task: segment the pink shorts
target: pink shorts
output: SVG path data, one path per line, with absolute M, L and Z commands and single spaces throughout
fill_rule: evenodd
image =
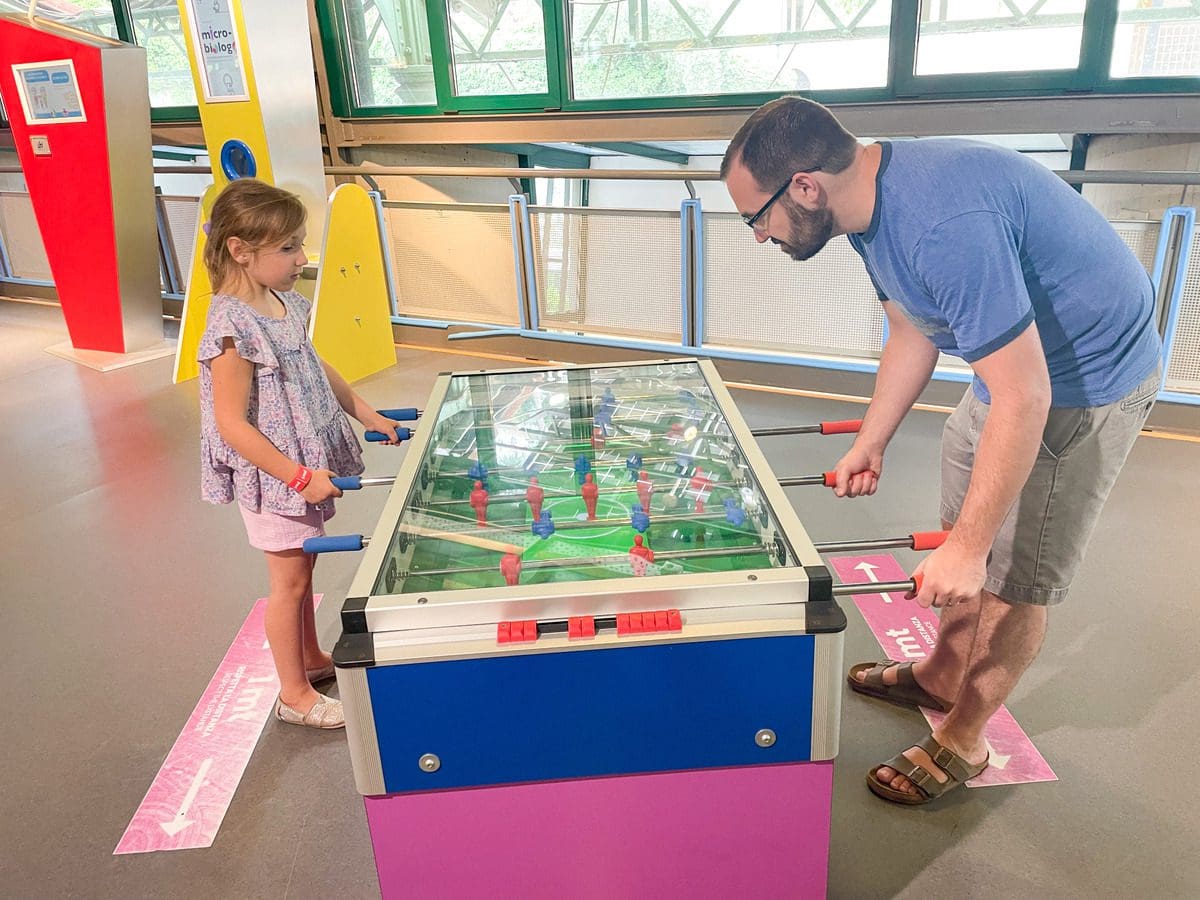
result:
M 304 516 L 286 516 L 266 511 L 252 512 L 238 504 L 246 529 L 251 546 L 261 550 L 273 552 L 300 549 L 307 538 L 325 536 L 324 523 L 335 514 L 333 508 L 326 511 L 311 509 Z

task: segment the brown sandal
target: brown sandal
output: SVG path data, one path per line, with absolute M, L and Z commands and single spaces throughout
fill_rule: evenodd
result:
M 921 707 L 948 714 L 954 703 L 937 699 L 918 684 L 912 672 L 913 663 L 900 663 L 888 660 L 880 663 L 867 662 L 855 665 L 849 670 L 847 681 L 852 689 L 862 694 L 902 705 Z M 884 671 L 893 666 L 897 667 L 897 683 L 893 685 L 885 684 L 882 679 Z M 865 672 L 864 680 L 860 682 L 856 676 Z
M 868 772 L 867 783 L 870 790 L 883 799 L 903 805 L 922 805 L 928 803 L 979 774 L 988 767 L 990 756 L 979 765 L 972 765 L 952 751 L 939 744 L 932 735 L 914 744 L 929 755 L 935 765 L 947 775 L 946 781 L 941 782 L 928 770 L 900 753 Z M 909 779 L 918 793 L 897 790 L 877 777 L 878 769 L 886 766 Z

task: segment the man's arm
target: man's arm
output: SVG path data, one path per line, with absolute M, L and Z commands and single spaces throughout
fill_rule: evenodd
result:
M 975 362 L 972 367 L 987 386 L 991 397 L 990 409 L 979 440 L 969 486 L 960 514 L 946 543 L 928 557 L 920 568 L 925 579 L 916 599 L 921 606 L 941 606 L 975 599 L 983 589 L 987 556 L 1000 527 L 1024 485 L 1036 458 L 1052 397 L 1048 371 L 1036 324 L 1032 324 L 1006 345 Z
M 837 476 L 836 495 L 851 497 L 874 494 L 881 469 L 883 454 L 900 423 L 930 379 L 938 357 L 937 349 L 904 315 L 893 302 L 884 302 L 889 329 L 889 337 L 881 358 L 874 391 L 858 435 L 850 450 L 838 463 L 835 469 Z

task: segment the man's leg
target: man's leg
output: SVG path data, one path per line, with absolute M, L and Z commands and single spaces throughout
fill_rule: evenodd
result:
M 1041 648 L 1046 633 L 1047 607 L 1022 603 L 1010 604 L 991 592 L 983 591 L 979 603 L 961 604 L 967 608 L 978 606 L 977 622 L 968 665 L 953 708 L 933 734 L 934 739 L 972 764 L 982 763 L 988 753 L 983 734 L 987 722 L 1008 697 Z M 903 753 L 905 757 L 929 771 L 941 783 L 947 778 L 923 750 L 913 747 Z M 915 789 L 906 777 L 885 766 L 878 769 L 876 777 L 896 789 L 916 793 Z M 939 647 L 943 632 L 939 631 Z
M 980 614 L 980 604 L 972 602 L 944 608 L 940 612 L 937 641 L 929 656 L 914 663 L 913 676 L 922 688 L 936 698 L 952 703 L 956 702 L 971 656 Z M 894 665 L 882 673 L 883 684 L 892 685 L 897 682 L 898 668 Z M 942 530 L 950 530 L 952 524 L 942 520 Z M 862 672 L 857 680 L 864 681 L 866 672 Z

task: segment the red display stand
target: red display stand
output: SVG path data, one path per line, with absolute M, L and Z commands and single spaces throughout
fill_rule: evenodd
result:
M 143 49 L 35 18 L 0 16 L 0 89 L 73 348 L 122 354 L 162 348 L 163 335 L 146 58 Z

